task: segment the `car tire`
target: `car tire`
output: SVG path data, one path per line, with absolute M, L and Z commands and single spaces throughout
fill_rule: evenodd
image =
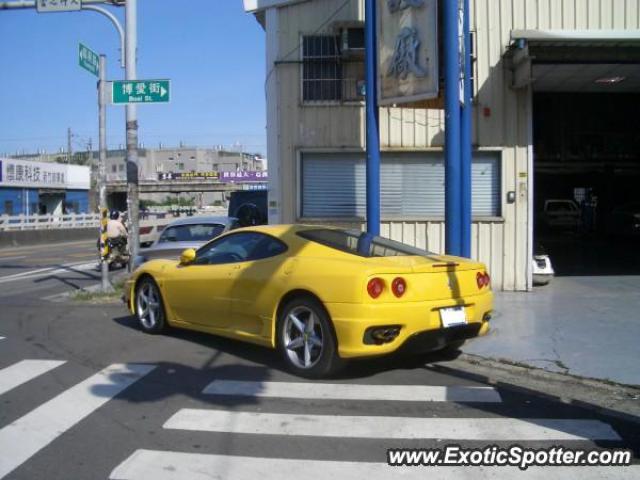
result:
M 165 311 L 160 290 L 155 281 L 150 277 L 145 277 L 139 281 L 135 291 L 135 311 L 136 317 L 141 328 L 145 332 L 151 334 L 158 334 L 166 330 L 167 327 Z
M 322 304 L 313 298 L 301 296 L 293 299 L 284 304 L 279 313 L 276 333 L 278 349 L 289 370 L 298 375 L 307 378 L 325 378 L 337 373 L 345 364 L 338 354 L 338 345 L 335 333 L 330 318 Z

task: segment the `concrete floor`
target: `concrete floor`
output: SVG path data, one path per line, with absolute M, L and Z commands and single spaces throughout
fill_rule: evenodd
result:
M 556 277 L 548 286 L 536 287 L 531 293 L 496 293 L 495 312 L 492 331 L 485 337 L 469 343 L 461 349 L 467 353 L 513 361 L 558 372 L 568 373 L 579 376 L 610 380 L 619 383 L 640 385 L 640 276 L 589 276 L 585 277 Z

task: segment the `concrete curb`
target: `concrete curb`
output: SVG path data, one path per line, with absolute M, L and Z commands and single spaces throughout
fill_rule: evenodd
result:
M 608 381 L 574 376 L 562 373 L 557 373 L 534 367 L 520 365 L 505 359 L 497 359 L 462 353 L 459 357 L 445 364 L 429 365 L 430 369 L 490 384 L 522 393 L 529 394 L 580 407 L 605 415 L 640 424 L 640 386 L 624 385 Z

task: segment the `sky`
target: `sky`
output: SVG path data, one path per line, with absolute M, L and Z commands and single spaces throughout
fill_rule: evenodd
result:
M 171 103 L 138 106 L 139 138 L 145 147 L 176 146 L 181 142 L 190 146 L 212 147 L 216 145 L 235 146 L 249 152 L 266 154 L 265 77 L 265 33 L 253 16 L 244 12 L 241 0 L 138 0 L 138 79 L 171 79 Z M 98 142 L 98 117 L 96 77 L 78 66 L 78 43 L 82 42 L 96 52 L 107 55 L 108 80 L 124 79 L 124 70 L 119 65 L 119 41 L 115 28 L 107 18 L 95 12 L 38 13 L 34 10 L 2 10 L 0 14 L 0 155 L 39 151 L 56 152 L 67 146 L 67 127 L 73 131 L 73 151 L 86 150 L 90 139 L 96 149 Z M 107 110 L 107 140 L 109 149 L 124 145 L 124 106 L 109 106 Z M 124 26 L 124 8 L 107 7 L 119 18 Z

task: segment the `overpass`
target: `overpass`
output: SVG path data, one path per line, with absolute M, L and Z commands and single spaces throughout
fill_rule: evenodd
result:
M 223 192 L 241 190 L 243 189 L 243 184 L 249 184 L 256 185 L 257 182 L 238 182 L 232 183 L 216 182 L 209 180 L 201 180 L 173 180 L 169 181 L 141 180 L 139 183 L 139 189 L 140 193 L 172 193 L 195 192 Z M 126 181 L 109 181 L 107 184 L 107 194 L 127 193 L 127 185 Z

